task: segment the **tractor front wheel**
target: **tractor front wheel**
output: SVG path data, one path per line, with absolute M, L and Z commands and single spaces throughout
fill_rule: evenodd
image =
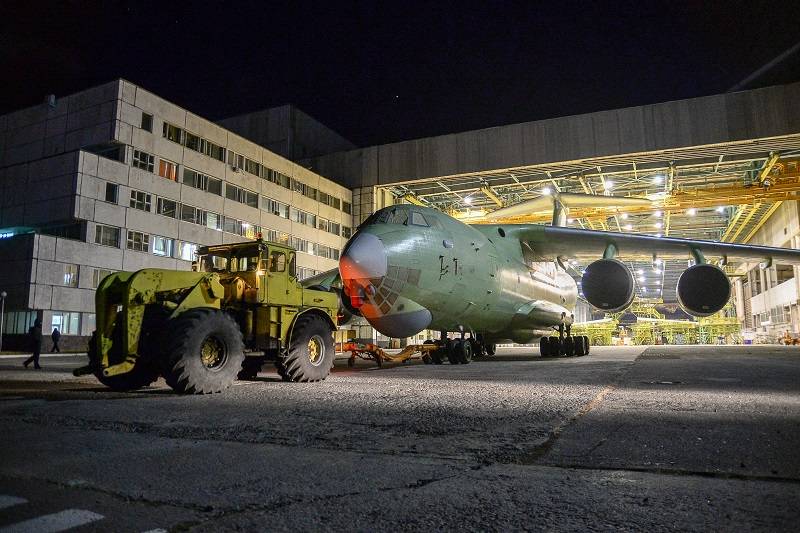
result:
M 314 382 L 324 380 L 329 374 L 335 358 L 335 350 L 331 328 L 327 322 L 317 314 L 305 314 L 298 317 L 291 333 L 288 348 L 276 362 L 278 373 L 285 381 L 302 382 Z
M 209 308 L 199 308 L 187 311 L 171 321 L 169 325 L 171 333 L 166 344 L 164 362 L 162 371 L 168 385 L 178 392 L 184 393 L 205 394 L 218 392 L 229 387 L 237 377 L 245 357 L 241 332 L 234 319 L 222 311 Z

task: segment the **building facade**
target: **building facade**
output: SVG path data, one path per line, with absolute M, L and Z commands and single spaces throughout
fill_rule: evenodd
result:
M 298 276 L 302 278 L 337 267 L 339 253 L 352 232 L 352 191 L 312 172 L 267 149 L 124 80 L 119 80 L 62 98 L 48 97 L 44 103 L 0 117 L 0 255 L 6 268 L 0 270 L 0 291 L 6 291 L 5 324 L 6 348 L 39 317 L 47 334 L 56 326 L 67 337 L 86 337 L 94 328 L 94 290 L 105 275 L 120 270 L 130 271 L 148 267 L 184 270 L 190 269 L 197 246 L 241 241 L 262 234 L 265 239 L 288 243 L 297 249 Z

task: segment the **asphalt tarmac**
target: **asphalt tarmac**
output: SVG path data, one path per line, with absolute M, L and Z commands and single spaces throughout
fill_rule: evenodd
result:
M 524 348 L 500 349 L 497 356 L 458 366 L 412 363 L 379 369 L 364 361 L 351 370 L 342 358 L 326 382 L 315 384 L 284 384 L 270 368 L 253 381 L 241 381 L 224 393 L 208 396 L 177 396 L 160 381 L 152 388 L 128 394 L 110 392 L 88 377 L 72 378 L 70 370 L 83 364 L 83 356 L 43 356 L 41 372 L 21 368 L 22 357 L 0 357 L 0 533 L 12 531 L 147 531 L 426 530 L 508 531 L 512 530 L 797 531 L 800 509 L 800 348 L 779 346 L 593 348 L 590 357 L 545 359 L 529 355 Z

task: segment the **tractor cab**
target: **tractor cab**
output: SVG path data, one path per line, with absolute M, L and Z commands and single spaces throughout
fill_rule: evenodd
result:
M 219 274 L 221 282 L 225 288 L 225 300 L 230 303 L 241 301 L 248 303 L 263 303 L 267 302 L 284 303 L 291 289 L 296 283 L 295 251 L 282 244 L 259 240 L 251 242 L 223 245 L 199 247 L 197 260 L 194 265 L 194 269 L 201 272 L 210 272 Z

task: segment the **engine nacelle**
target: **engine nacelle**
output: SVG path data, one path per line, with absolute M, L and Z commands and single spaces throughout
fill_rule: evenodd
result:
M 582 277 L 582 292 L 587 301 L 596 307 L 604 311 L 615 312 L 625 309 L 630 305 L 634 297 L 635 285 L 632 273 L 623 263 L 615 259 L 600 259 L 587 266 Z
M 719 267 L 709 264 L 696 264 L 684 271 L 679 278 L 677 286 L 677 299 L 682 309 L 693 316 L 702 317 L 711 315 L 721 310 L 728 303 L 731 293 L 731 286 L 728 277 Z

